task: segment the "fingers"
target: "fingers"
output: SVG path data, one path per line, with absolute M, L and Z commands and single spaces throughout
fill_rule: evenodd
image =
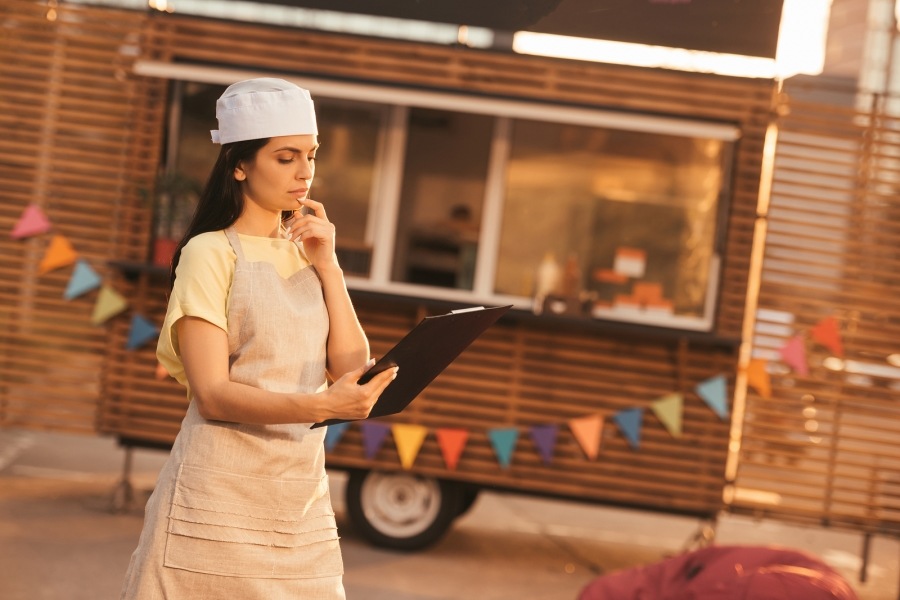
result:
M 310 214 L 319 218 L 327 220 L 324 205 L 317 201 L 307 198 L 298 198 L 298 202 L 300 205 L 308 208 Z
M 374 395 L 376 399 L 383 393 L 386 388 L 398 376 L 399 367 L 393 367 L 375 376 L 367 385 L 375 384 Z

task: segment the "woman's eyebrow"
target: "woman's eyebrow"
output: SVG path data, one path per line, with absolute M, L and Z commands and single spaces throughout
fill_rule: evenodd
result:
M 302 150 L 297 148 L 288 146 L 278 148 L 272 151 L 274 152 L 287 151 L 298 153 L 312 152 L 318 149 L 319 145 L 318 143 L 307 151 Z

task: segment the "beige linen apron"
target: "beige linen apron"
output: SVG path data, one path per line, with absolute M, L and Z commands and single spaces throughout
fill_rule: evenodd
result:
M 144 529 L 127 573 L 122 599 L 149 600 L 249 600 L 344 599 L 342 561 L 324 464 L 324 428 L 310 430 L 310 424 L 272 425 L 247 425 L 203 419 L 192 399 L 185 419 L 146 508 Z M 311 265 L 284 280 L 269 262 L 246 262 L 237 234 L 231 228 L 225 233 L 237 257 L 228 313 L 228 334 L 231 380 L 272 391 L 313 393 L 324 388 L 328 316 L 318 276 Z

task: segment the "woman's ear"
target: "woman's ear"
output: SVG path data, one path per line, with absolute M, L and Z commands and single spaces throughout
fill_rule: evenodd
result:
M 243 168 L 241 164 L 238 164 L 234 169 L 234 180 L 241 182 L 246 179 L 246 173 Z

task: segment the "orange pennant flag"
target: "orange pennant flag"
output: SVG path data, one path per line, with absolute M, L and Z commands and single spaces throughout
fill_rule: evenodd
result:
M 393 424 L 391 429 L 400 459 L 402 467 L 407 470 L 411 468 L 414 463 L 427 434 L 427 428 L 421 425 L 409 424 Z
M 465 429 L 445 428 L 441 428 L 436 431 L 436 436 L 445 464 L 449 470 L 456 470 L 459 459 L 465 447 L 469 433 Z
M 767 399 L 771 397 L 771 383 L 770 376 L 767 369 L 767 361 L 763 359 L 751 359 L 746 369 L 748 385 L 755 389 L 760 396 Z
M 54 235 L 39 265 L 38 274 L 44 274 L 61 267 L 67 266 L 76 262 L 78 256 L 68 240 L 63 235 Z
M 589 459 L 593 460 L 597 458 L 599 451 L 603 422 L 603 417 L 598 414 L 589 416 L 571 419 L 568 424 L 574 436 L 584 452 Z
M 837 321 L 832 317 L 826 317 L 817 323 L 811 330 L 811 337 L 817 342 L 821 344 L 830 350 L 837 356 L 842 358 L 844 354 L 842 342 Z

